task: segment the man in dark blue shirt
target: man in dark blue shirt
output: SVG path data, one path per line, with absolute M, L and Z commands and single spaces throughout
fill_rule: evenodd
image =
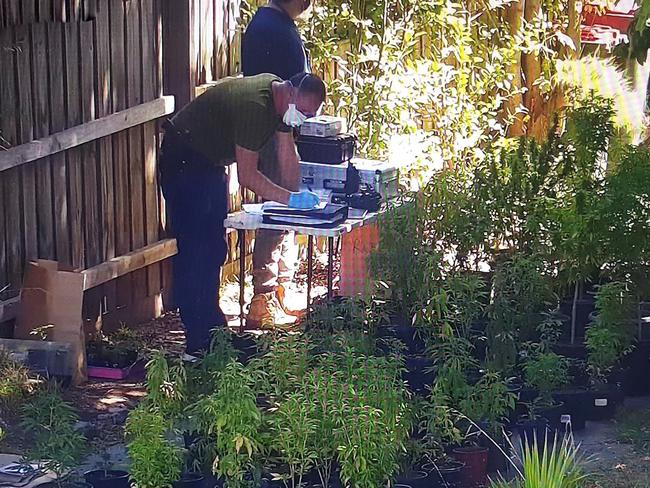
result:
M 242 41 L 241 62 L 244 76 L 252 76 L 264 73 L 270 73 L 287 80 L 300 72 L 311 72 L 307 54 L 294 20 L 309 8 L 310 0 L 270 0 L 268 4 L 259 8 L 246 29 Z M 293 319 L 287 313 L 285 302 L 286 291 L 291 288 L 298 257 L 294 234 L 268 230 L 257 230 L 253 255 L 253 280 L 254 294 L 247 317 L 247 327 L 252 328 L 265 328 L 290 323 Z M 300 184 L 300 168 L 294 161 L 277 161 L 276 142 L 274 137 L 260 152 L 258 169 L 273 182 L 296 192 Z
M 269 4 L 258 9 L 248 26 L 242 40 L 242 70 L 244 76 L 252 76 L 264 73 L 272 73 L 286 81 L 298 73 L 311 71 L 304 46 L 294 20 L 308 8 L 310 2 L 301 0 L 272 0 Z

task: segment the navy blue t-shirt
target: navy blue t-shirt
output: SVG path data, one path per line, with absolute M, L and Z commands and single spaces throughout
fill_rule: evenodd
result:
M 253 17 L 244 34 L 242 41 L 242 51 L 241 55 L 242 69 L 244 76 L 252 76 L 264 73 L 270 73 L 286 80 L 299 73 L 310 70 L 309 64 L 305 49 L 294 21 L 284 12 L 268 7 L 260 7 Z

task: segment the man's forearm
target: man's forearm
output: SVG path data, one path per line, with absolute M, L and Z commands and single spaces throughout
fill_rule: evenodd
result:
M 301 178 L 298 153 L 292 135 L 281 133 L 277 138 L 277 157 L 283 185 L 292 191 L 299 191 L 300 183 Z
M 287 189 L 275 184 L 263 174 L 258 171 L 254 171 L 243 181 L 240 177 L 240 182 L 243 186 L 252 191 L 258 196 L 265 200 L 275 201 L 281 203 L 287 204 L 290 196 L 291 192 Z

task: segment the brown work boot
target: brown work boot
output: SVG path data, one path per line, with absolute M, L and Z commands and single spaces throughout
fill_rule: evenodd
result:
M 278 302 L 274 292 L 255 295 L 252 299 L 246 321 L 246 329 L 252 329 L 267 330 L 292 328 L 296 320 L 295 317 L 291 317 L 284 313 L 281 306 Z
M 304 314 L 304 310 L 295 309 L 288 307 L 287 293 L 287 289 L 283 284 L 279 284 L 276 290 L 276 295 L 277 301 L 285 314 L 299 318 L 301 318 Z

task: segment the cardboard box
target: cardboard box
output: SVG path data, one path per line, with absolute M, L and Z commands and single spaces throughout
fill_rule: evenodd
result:
M 39 339 L 33 334 L 34 330 L 41 329 L 44 340 L 71 344 L 70 358 L 73 384 L 77 385 L 87 380 L 86 371 L 85 338 L 83 329 L 82 310 L 84 276 L 79 272 L 54 261 L 38 260 L 27 263 L 21 294 L 20 310 L 15 329 L 15 338 L 29 340 Z

